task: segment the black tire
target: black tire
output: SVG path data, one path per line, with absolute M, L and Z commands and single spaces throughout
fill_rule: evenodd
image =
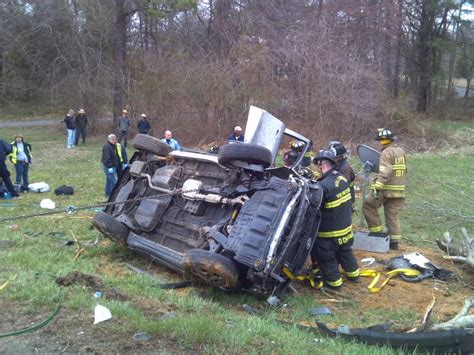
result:
M 183 268 L 188 275 L 196 277 L 206 283 L 216 287 L 227 289 L 233 289 L 237 287 L 239 275 L 237 268 L 234 262 L 225 256 L 205 250 L 197 249 L 191 249 L 184 254 L 183 261 Z
M 126 242 L 129 232 L 128 227 L 120 222 L 116 219 L 108 214 L 101 211 L 96 213 L 92 221 L 93 226 L 99 230 L 103 234 L 108 238 L 117 243 L 123 246 L 127 246 Z
M 139 150 L 147 151 L 159 156 L 167 156 L 173 149 L 165 143 L 156 138 L 149 135 L 143 134 L 137 134 L 134 139 L 133 143 L 133 147 Z
M 261 165 L 265 168 L 268 168 L 273 162 L 272 154 L 270 150 L 262 146 L 253 144 L 243 143 L 235 143 L 231 144 L 226 144 L 219 148 L 218 159 L 219 163 L 223 165 L 230 163 L 237 160 L 246 162 L 250 164 L 256 164 Z

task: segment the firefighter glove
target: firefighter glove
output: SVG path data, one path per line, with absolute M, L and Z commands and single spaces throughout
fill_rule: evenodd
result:
M 377 188 L 373 183 L 370 187 L 372 192 L 373 197 L 378 198 L 379 194 L 379 189 L 377 189 Z
M 112 168 L 108 168 L 107 172 L 110 174 L 113 174 L 115 172 L 115 168 L 111 167 Z

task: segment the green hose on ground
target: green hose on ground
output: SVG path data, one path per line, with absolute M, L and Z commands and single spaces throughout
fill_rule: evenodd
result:
M 48 318 L 37 324 L 30 327 L 25 328 L 15 331 L 7 333 L 0 333 L 0 338 L 17 335 L 23 334 L 32 331 L 39 329 L 45 326 L 56 317 L 56 316 L 59 312 L 61 304 L 60 299 L 58 296 L 58 301 L 54 310 Z

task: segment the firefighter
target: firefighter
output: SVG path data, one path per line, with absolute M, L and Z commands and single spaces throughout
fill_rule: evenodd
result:
M 320 150 L 314 161 L 318 166 L 321 171 L 322 176 L 318 179 L 323 191 L 323 200 L 321 210 L 321 221 L 317 237 L 311 253 L 313 263 L 317 261 L 323 279 L 325 284 L 330 287 L 335 288 L 341 287 L 343 282 L 339 270 L 339 264 L 344 270 L 349 280 L 356 282 L 359 278 L 360 274 L 356 259 L 353 254 L 351 247 L 353 243 L 352 222 L 352 204 L 349 183 L 346 178 L 339 173 L 335 168 L 335 155 L 333 151 L 325 150 Z
M 298 154 L 298 158 L 302 153 L 305 146 L 305 142 L 301 141 L 295 141 L 297 140 L 290 142 L 290 147 L 292 151 L 296 152 Z M 299 165 L 300 167 L 305 168 L 303 167 L 308 167 L 311 165 L 311 161 L 312 159 L 310 151 L 311 147 L 311 143 L 310 142 L 310 146 L 304 155 Z
M 283 156 L 283 161 L 285 166 L 289 168 L 293 167 L 294 163 L 297 161 L 298 157 L 298 153 L 292 150 L 288 150 L 290 151 L 285 152 Z
M 284 165 L 288 167 L 296 170 L 299 174 L 308 178 L 314 179 L 319 176 L 319 172 L 315 170 L 311 169 L 312 156 L 310 151 L 312 143 L 310 141 L 310 145 L 306 152 L 302 158 L 298 166 L 294 166 L 295 163 L 301 155 L 305 147 L 305 142 L 297 140 L 290 142 L 290 150 L 284 153 L 283 157 Z
M 371 185 L 372 194 L 365 201 L 363 207 L 363 212 L 370 231 L 369 236 L 384 237 L 390 235 L 390 249 L 398 250 L 399 243 L 402 237 L 399 219 L 399 212 L 404 207 L 405 201 L 405 187 L 407 172 L 407 162 L 404 150 L 395 142 L 397 138 L 388 128 L 383 128 L 378 131 L 377 139 L 381 147 L 381 152 L 379 168 L 379 172 Z M 388 234 L 383 232 L 383 228 L 382 223 L 377 211 L 382 205 L 384 209 L 385 219 Z
M 327 149 L 333 151 L 335 155 L 336 169 L 339 173 L 345 177 L 349 183 L 350 187 L 351 197 L 352 204 L 355 202 L 355 194 L 354 185 L 355 175 L 354 171 L 351 166 L 346 157 L 347 151 L 346 147 L 339 141 L 331 141 Z

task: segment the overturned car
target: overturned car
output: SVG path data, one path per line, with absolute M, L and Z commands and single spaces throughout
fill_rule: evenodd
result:
M 290 282 L 287 275 L 298 274 L 303 267 L 313 245 L 320 220 L 320 208 L 322 193 L 318 183 L 301 176 L 291 167 L 275 168 L 275 161 L 284 136 L 303 142 L 305 147 L 295 163 L 296 168 L 311 145 L 311 140 L 285 127 L 282 122 L 267 112 L 256 107 L 250 107 L 244 141 L 222 146 L 217 155 L 196 151 L 171 151 L 170 147 L 154 137 L 138 134 L 132 144 L 137 150 L 130 161 L 130 165 L 119 180 L 104 211 L 96 214 L 92 223 L 103 234 L 114 241 L 133 250 L 146 254 L 163 265 L 213 286 L 228 290 L 245 290 L 266 295 L 274 295 L 285 289 Z

